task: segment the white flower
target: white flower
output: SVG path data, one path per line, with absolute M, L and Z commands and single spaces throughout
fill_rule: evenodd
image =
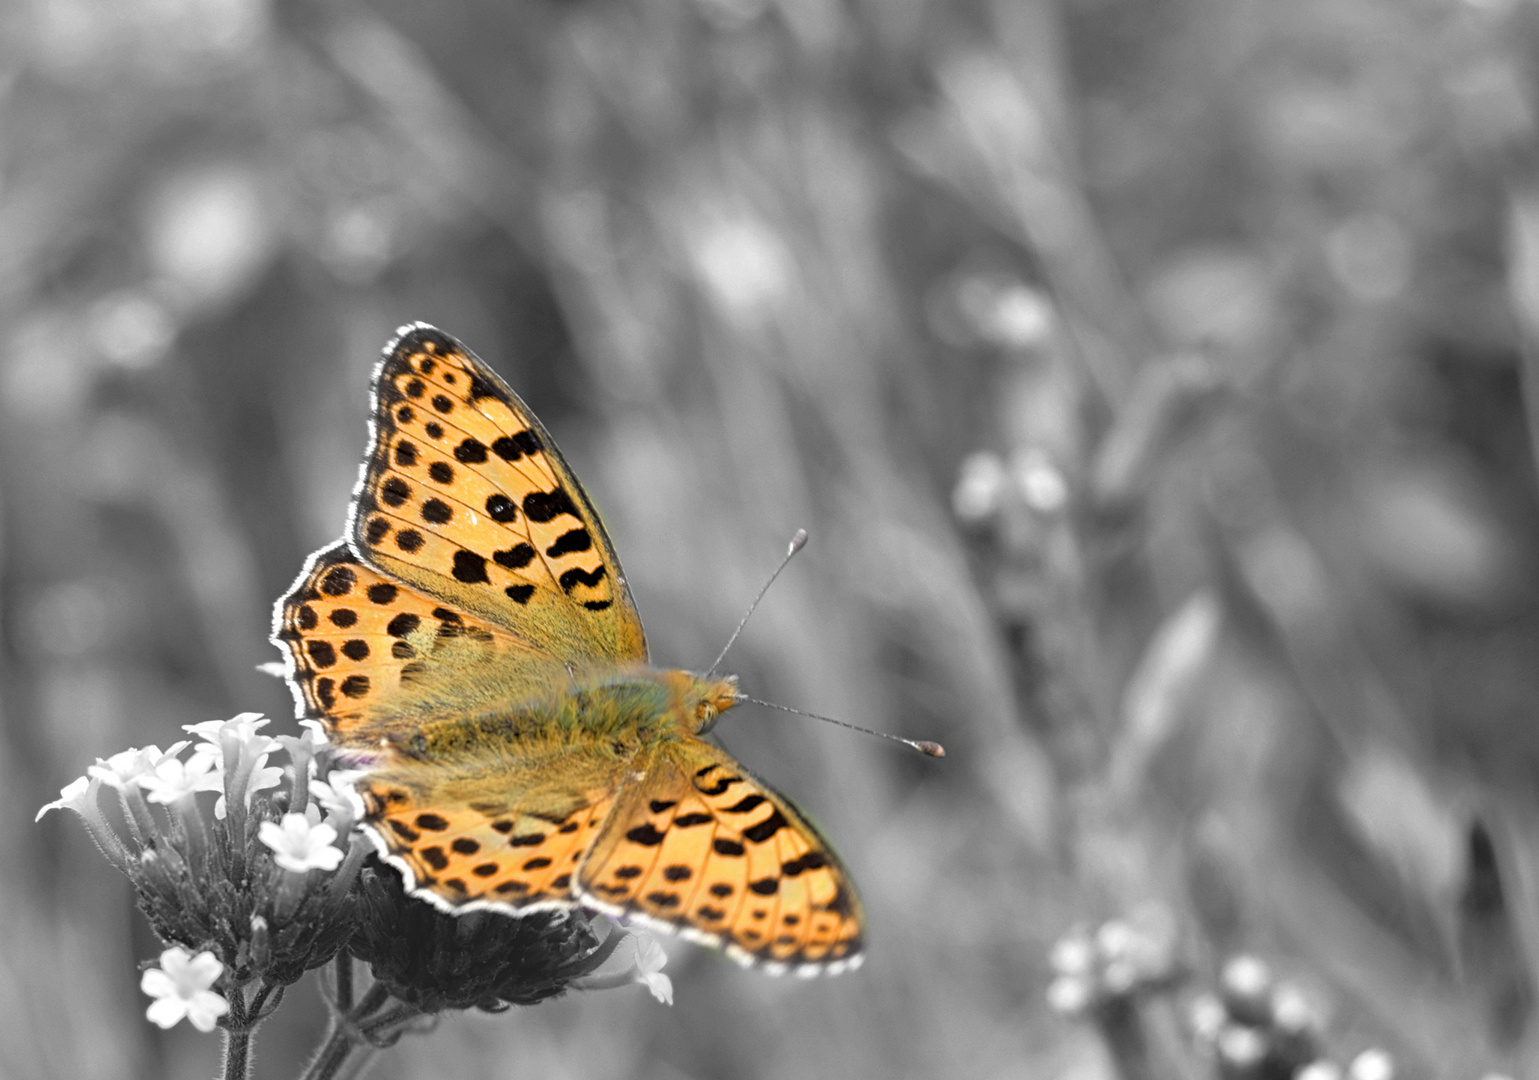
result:
M 281 868 L 303 874 L 311 869 L 334 870 L 341 863 L 344 853 L 332 843 L 338 838 L 335 828 L 328 824 L 313 825 L 302 812 L 284 814 L 281 824 L 269 821 L 263 822 L 259 829 L 258 839 L 275 853 L 275 860 Z
M 308 782 L 311 799 L 325 809 L 329 818 L 335 817 L 349 822 L 358 816 L 358 806 L 353 788 L 354 783 L 363 773 L 357 770 L 334 769 L 328 773 L 325 779 L 313 778 Z
M 636 952 L 636 970 L 633 977 L 635 981 L 645 986 L 658 1001 L 671 1006 L 673 1002 L 673 990 L 670 978 L 660 972 L 667 962 L 667 955 L 653 935 L 636 930 L 633 934 Z
M 188 798 L 200 791 L 219 790 L 223 785 L 222 771 L 215 766 L 217 760 L 199 751 L 186 761 L 173 757 L 164 759 L 155 766 L 154 770 L 139 777 L 138 782 L 149 801 L 166 804 Z
M 152 772 L 165 760 L 179 755 L 189 742 L 180 740 L 163 752 L 153 744 L 140 749 L 129 748 L 106 759 L 98 759 L 96 764 L 88 768 L 87 774 L 120 791 L 138 782 L 141 777 Z
M 182 947 L 173 947 L 161 953 L 160 968 L 146 969 L 141 980 L 141 990 L 156 999 L 148 1007 L 147 1018 L 162 1028 L 170 1028 L 186 1016 L 199 1031 L 212 1031 L 219 1017 L 229 1012 L 229 1005 L 223 997 L 210 989 L 223 971 L 223 965 L 211 952 L 205 951 L 193 957 Z
M 49 811 L 55 809 L 70 809 L 80 814 L 85 814 L 87 805 L 94 799 L 100 782 L 89 776 L 81 776 L 61 789 L 60 798 L 44 805 L 37 813 L 35 821 L 39 820 Z
M 298 721 L 298 725 L 306 730 L 312 745 L 317 747 L 327 745 L 329 741 L 326 733 L 324 724 L 320 721 L 315 719 L 303 719 Z
M 184 725 L 184 729 L 202 740 L 196 750 L 211 754 L 218 760 L 223 761 L 222 736 L 231 734 L 239 741 L 246 752 L 263 757 L 279 744 L 275 738 L 258 734 L 258 730 L 270 722 L 259 713 L 247 712 L 223 721 L 207 721 L 191 725 Z

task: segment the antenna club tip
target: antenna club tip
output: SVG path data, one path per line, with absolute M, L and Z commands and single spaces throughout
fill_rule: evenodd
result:
M 940 744 L 932 741 L 915 741 L 914 746 L 923 754 L 936 758 L 943 758 L 946 756 L 944 747 Z
M 806 545 L 808 538 L 808 532 L 804 529 L 798 529 L 791 540 L 788 549 L 788 557 L 794 554 L 800 550 Z

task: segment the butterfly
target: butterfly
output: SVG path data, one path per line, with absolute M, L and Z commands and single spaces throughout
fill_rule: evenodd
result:
M 673 931 L 770 972 L 814 975 L 852 969 L 861 961 L 864 917 L 849 875 L 822 834 L 794 805 L 703 736 L 740 698 L 735 679 L 652 667 L 645 635 L 616 554 L 592 503 L 539 419 L 489 367 L 454 338 L 420 322 L 400 329 L 374 373 L 369 445 L 342 539 L 313 553 L 275 611 L 273 634 L 300 717 L 319 717 L 345 760 L 361 769 L 362 827 L 413 894 L 453 913 L 490 909 L 513 915 L 580 906 Z

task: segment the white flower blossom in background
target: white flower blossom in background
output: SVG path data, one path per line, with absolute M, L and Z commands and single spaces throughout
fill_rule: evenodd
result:
M 96 763 L 88 768 L 87 775 L 121 791 L 138 782 L 140 778 L 153 772 L 163 761 L 177 756 L 190 744 L 186 741 L 178 741 L 163 752 L 153 744 L 140 749 L 129 748 L 105 759 L 98 758 Z
M 336 829 L 328 824 L 312 824 L 304 813 L 289 813 L 284 815 L 281 824 L 269 821 L 261 824 L 258 835 L 259 840 L 275 853 L 275 860 L 280 867 L 296 873 L 303 873 L 312 869 L 335 870 L 342 860 L 344 852 L 333 845 L 338 835 Z
M 213 1031 L 219 1018 L 229 1011 L 228 1001 L 210 989 L 223 971 L 223 965 L 211 952 L 205 951 L 193 956 L 181 947 L 172 947 L 161 954 L 160 967 L 146 970 L 141 979 L 141 990 L 155 999 L 147 1009 L 147 1019 L 163 1028 L 170 1028 L 185 1017 L 200 1031 Z
M 89 777 L 81 776 L 60 790 L 60 798 L 46 804 L 38 811 L 34 821 L 39 820 L 48 812 L 55 809 L 71 809 L 78 813 L 83 813 L 85 804 L 94 797 L 99 784 Z
M 192 757 L 185 761 L 175 757 L 164 758 L 152 771 L 138 777 L 138 783 L 149 801 L 166 804 L 190 797 L 199 791 L 220 790 L 223 785 L 222 770 L 216 767 L 216 760 L 202 753 L 195 753 Z
M 661 973 L 667 961 L 667 954 L 653 935 L 635 930 L 633 934 L 636 952 L 636 964 L 635 981 L 645 986 L 658 1001 L 671 1006 L 673 1002 L 673 990 L 670 977 Z

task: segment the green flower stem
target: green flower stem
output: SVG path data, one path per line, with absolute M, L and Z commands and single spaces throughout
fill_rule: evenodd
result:
M 350 1011 L 353 1005 L 353 963 L 351 955 L 344 949 L 339 951 L 333 963 L 334 983 L 334 1003 L 337 1011 L 343 1013 Z
M 135 783 L 119 789 L 119 797 L 125 813 L 125 822 L 134 841 L 142 847 L 150 846 L 149 837 L 155 836 L 159 831 L 144 794 Z
M 228 993 L 230 1009 L 224 1020 L 224 1066 L 221 1080 L 249 1080 L 251 1059 L 250 1051 L 255 1025 L 250 1023 L 243 989 L 237 988 Z
M 363 1022 L 392 1001 L 388 992 L 378 984 L 371 986 L 351 1009 L 341 1007 L 344 988 L 350 1000 L 352 976 L 350 958 L 339 956 L 335 965 L 338 990 L 337 1003 L 325 1041 L 299 1080 L 337 1080 L 351 1073 L 379 1048 L 371 1033 L 382 1025 L 380 1020 L 365 1028 Z M 399 1009 L 388 1015 L 392 1022 Z M 409 1010 L 408 1019 L 417 1014 L 415 1010 Z
M 181 831 L 187 860 L 196 877 L 202 877 L 207 871 L 209 841 L 202 816 L 193 797 L 189 796 L 184 800 L 180 800 L 169 808 L 173 831 Z
M 367 1044 L 354 1041 L 349 1032 L 349 1027 L 344 1021 L 334 1020 L 323 1045 L 302 1075 L 300 1080 L 336 1080 L 344 1066 L 355 1052 L 368 1049 Z
M 368 855 L 374 850 L 374 845 L 360 833 L 355 833 L 351 839 L 347 853 L 328 887 L 330 897 L 340 897 L 351 890 L 360 869 Z

